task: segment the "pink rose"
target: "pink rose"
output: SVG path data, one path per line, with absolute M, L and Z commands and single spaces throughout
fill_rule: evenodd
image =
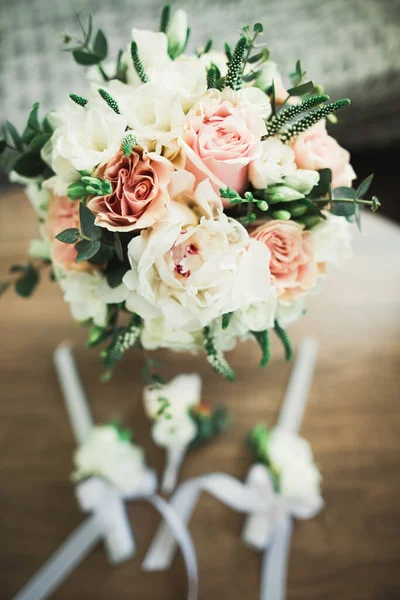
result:
M 311 232 L 303 231 L 297 223 L 290 221 L 273 220 L 263 224 L 252 232 L 250 236 L 265 244 L 271 252 L 270 268 L 272 284 L 277 288 L 278 297 L 281 301 L 290 303 L 300 295 L 307 293 L 316 283 L 318 271 L 314 256 L 314 252 Z
M 112 231 L 133 231 L 151 226 L 165 214 L 169 197 L 167 189 L 170 178 L 170 169 L 164 162 L 150 159 L 141 148 L 135 147 L 127 158 L 121 150 L 109 161 L 97 169 L 95 176 L 105 179 L 111 182 L 113 190 L 110 195 L 94 197 L 88 202 L 87 206 L 96 216 L 95 224 Z
M 342 186 L 351 187 L 352 180 L 356 178 L 356 174 L 350 164 L 350 154 L 338 144 L 334 138 L 328 135 L 324 121 L 321 121 L 312 127 L 303 134 L 297 137 L 293 145 L 297 167 L 303 169 L 316 170 L 327 168 L 332 169 L 332 188 Z
M 73 244 L 66 244 L 55 239 L 54 237 L 66 229 L 80 227 L 79 214 L 79 202 L 69 200 L 67 196 L 58 196 L 54 195 L 50 202 L 45 224 L 45 234 L 51 242 L 51 259 L 54 264 L 61 266 L 67 270 L 87 271 L 93 268 L 88 262 L 75 263 L 77 252 Z
M 252 109 L 247 107 L 235 107 L 229 100 L 211 102 L 200 107 L 196 114 L 189 117 L 183 137 L 183 149 L 187 157 L 185 169 L 189 171 L 195 175 L 197 183 L 209 177 L 216 188 L 228 186 L 234 189 L 240 194 L 246 190 L 248 183 L 248 169 L 249 163 L 260 154 L 260 139 L 265 129 L 265 125 L 260 115 Z

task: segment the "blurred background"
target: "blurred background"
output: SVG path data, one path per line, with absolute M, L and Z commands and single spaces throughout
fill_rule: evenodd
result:
M 340 122 L 334 126 L 334 134 L 338 141 L 352 152 L 354 168 L 360 179 L 375 171 L 375 180 L 372 190 L 384 203 L 382 212 L 400 221 L 400 204 L 397 200 L 397 163 L 400 157 L 400 0 L 267 0 L 194 0 L 183 0 L 171 4 L 187 9 L 193 31 L 188 49 L 193 50 L 206 42 L 206 36 L 215 38 L 214 49 L 221 49 L 224 40 L 234 43 L 241 27 L 256 20 L 263 23 L 272 58 L 278 65 L 284 77 L 292 71 L 298 57 L 312 80 L 325 86 L 332 99 L 348 96 L 352 101 L 352 107 L 340 114 Z M 44 111 L 56 107 L 65 100 L 69 92 L 82 93 L 82 68 L 75 64 L 70 53 L 63 52 L 63 34 L 78 31 L 74 13 L 83 7 L 95 16 L 95 25 L 104 29 L 110 43 L 110 56 L 114 57 L 129 36 L 131 28 L 157 28 L 163 0 L 32 0 L 1 0 L 0 39 L 1 86 L 0 91 L 0 123 L 7 119 L 22 128 L 33 101 L 39 101 Z M 0 180 L 1 186 L 9 185 L 3 173 Z

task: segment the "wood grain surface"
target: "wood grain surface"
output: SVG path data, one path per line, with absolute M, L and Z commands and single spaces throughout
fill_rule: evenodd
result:
M 322 473 L 325 508 L 316 519 L 296 523 L 290 555 L 288 600 L 394 600 L 400 597 L 400 489 L 399 478 L 400 456 L 400 228 L 378 216 L 365 215 L 363 235 L 354 230 L 356 254 L 341 269 L 331 272 L 321 293 L 309 299 L 307 315 L 291 329 L 295 343 L 308 333 L 318 337 L 320 344 L 319 360 L 302 432 L 311 442 Z M 141 403 L 141 354 L 133 351 L 120 365 L 111 384 L 100 384 L 101 365 L 96 351 L 84 349 L 85 332 L 75 325 L 57 287 L 43 275 L 43 283 L 31 301 L 18 298 L 11 292 L 0 299 L 0 476 L 0 599 L 10 599 L 83 518 L 77 506 L 69 478 L 74 441 L 65 411 L 52 362 L 54 346 L 66 338 L 76 342 L 76 354 L 97 423 L 121 415 L 125 425 L 135 428 L 137 441 L 145 447 L 149 463 L 161 471 L 164 453 L 152 444 Z M 197 371 L 204 377 L 204 400 L 228 404 L 233 422 L 231 430 L 221 438 L 187 455 L 180 479 L 219 470 L 243 478 L 252 460 L 244 443 L 246 432 L 260 420 L 273 425 L 291 368 L 284 361 L 280 344 L 273 342 L 273 358 L 267 370 L 258 369 L 258 350 L 255 344 L 242 345 L 228 357 L 239 379 L 231 385 L 212 372 L 203 358 L 160 352 L 165 375 Z M 137 559 L 118 567 L 110 567 L 99 545 L 53 596 L 57 600 L 127 599 L 185 600 L 186 582 L 182 559 L 178 555 L 169 573 L 141 573 L 140 565 L 159 520 L 152 508 L 139 501 L 128 508 L 137 541 Z M 243 518 L 204 493 L 189 526 L 198 551 L 201 600 L 257 600 L 261 557 L 240 541 Z M 14 192 L 0 198 L 0 279 L 10 264 L 24 261 L 29 238 L 36 236 L 36 220 L 22 193 Z

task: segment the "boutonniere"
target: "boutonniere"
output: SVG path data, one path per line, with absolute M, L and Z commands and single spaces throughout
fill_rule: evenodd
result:
M 143 393 L 144 406 L 147 414 L 153 422 L 152 435 L 154 442 L 158 445 L 165 448 L 167 453 L 166 463 L 161 486 L 162 490 L 167 493 L 171 492 L 175 487 L 180 466 L 188 449 L 202 445 L 228 428 L 229 423 L 226 410 L 223 406 L 213 407 L 201 400 L 201 390 L 202 384 L 200 376 L 196 374 L 184 374 L 176 377 L 169 382 L 162 382 L 158 379 L 145 387 Z

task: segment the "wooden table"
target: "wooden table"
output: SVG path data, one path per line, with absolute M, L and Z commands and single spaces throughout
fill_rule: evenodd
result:
M 367 214 L 362 236 L 354 229 L 356 256 L 330 275 L 321 294 L 310 298 L 308 314 L 291 330 L 295 343 L 308 333 L 318 336 L 320 343 L 319 361 L 302 433 L 311 441 L 322 473 L 326 507 L 316 519 L 296 523 L 290 558 L 288 600 L 394 600 L 400 598 L 400 504 L 399 500 L 400 434 L 400 280 L 399 276 L 400 232 L 395 224 Z M 32 300 L 23 300 L 10 293 L 1 299 L 0 501 L 0 599 L 9 599 L 82 520 L 69 479 L 74 442 L 52 364 L 52 351 L 65 337 L 76 341 L 80 368 L 98 423 L 120 415 L 126 425 L 134 427 L 137 441 L 145 446 L 149 463 L 161 470 L 164 452 L 152 445 L 141 404 L 141 355 L 134 352 L 121 364 L 111 384 L 99 383 L 101 369 L 96 350 L 87 351 L 83 344 L 86 335 L 73 322 L 56 286 L 45 280 Z M 246 432 L 260 420 L 273 425 L 291 367 L 283 361 L 280 345 L 273 342 L 273 358 L 267 370 L 258 370 L 258 348 L 250 343 L 237 349 L 229 358 L 239 378 L 232 386 L 211 371 L 203 358 L 161 352 L 166 375 L 197 370 L 204 376 L 204 399 L 228 403 L 233 421 L 231 430 L 215 442 L 188 455 L 182 471 L 182 479 L 212 471 L 221 471 L 244 478 L 251 460 L 244 442 Z M 182 558 L 178 557 L 169 573 L 142 573 L 139 566 L 159 521 L 154 511 L 144 503 L 136 503 L 128 508 L 138 545 L 137 559 L 115 568 L 108 565 L 102 547 L 96 549 L 54 595 L 57 600 L 127 599 L 184 600 L 187 589 Z M 202 600 L 257 600 L 261 557 L 240 541 L 243 518 L 204 493 L 191 522 L 191 531 L 197 547 Z M 5 275 L 9 264 L 24 261 L 29 238 L 36 236 L 36 221 L 28 204 L 19 192 L 2 197 L 0 205 L 0 247 L 1 275 Z

